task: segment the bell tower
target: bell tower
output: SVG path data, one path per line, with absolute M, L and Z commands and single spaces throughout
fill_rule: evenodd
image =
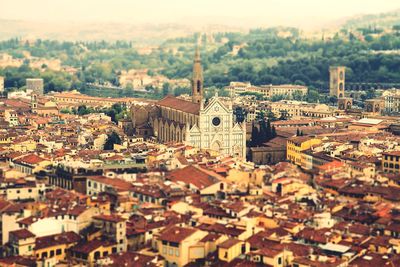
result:
M 31 96 L 31 112 L 33 113 L 37 113 L 37 109 L 38 105 L 37 95 L 36 93 L 32 93 Z
M 203 96 L 203 72 L 201 63 L 200 54 L 198 46 L 197 45 L 196 49 L 193 67 L 192 79 L 191 83 L 192 87 L 192 102 L 195 103 L 201 103 Z

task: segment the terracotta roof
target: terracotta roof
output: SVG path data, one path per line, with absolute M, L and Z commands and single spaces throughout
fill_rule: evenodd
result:
M 34 154 L 32 154 L 16 159 L 15 162 L 20 163 L 32 164 L 31 165 L 37 164 L 41 162 L 46 161 L 46 159 L 40 157 Z
M 400 156 L 400 151 L 389 151 L 381 153 L 384 155 L 393 156 Z
M 227 240 L 218 245 L 218 247 L 225 249 L 228 249 L 236 245 L 237 244 L 243 242 L 237 239 L 236 239 L 231 238 Z
M 32 257 L 15 256 L 11 256 L 9 257 L 8 257 L 0 259 L 0 266 L 19 266 L 32 267 L 36 267 L 37 265 L 36 259 Z
M 118 267 L 122 266 L 129 267 L 155 267 L 157 266 L 153 261 L 157 259 L 157 257 L 142 254 L 135 252 L 127 251 L 129 252 L 125 252 L 113 254 L 108 256 L 108 259 L 110 259 L 109 263 L 101 266 L 108 267 Z
M 133 188 L 132 184 L 124 180 L 117 178 L 110 178 L 103 176 L 91 176 L 87 179 L 90 180 L 95 181 L 100 183 L 105 184 L 112 187 L 116 189 L 116 190 L 125 191 L 129 190 Z
M 46 248 L 58 245 L 76 243 L 80 241 L 80 236 L 74 232 L 70 231 L 69 232 L 65 232 L 63 233 L 46 236 L 36 238 L 35 243 L 35 250 Z
M 204 238 L 199 241 L 201 242 L 209 242 L 218 240 L 222 235 L 211 233 L 209 233 L 209 234 L 204 237 Z
M 169 228 L 167 228 L 161 232 L 160 238 L 161 240 L 170 242 L 179 243 L 181 242 L 193 234 L 198 230 L 194 229 L 181 227 L 173 226 Z
M 172 171 L 168 174 L 168 178 L 172 181 L 177 182 L 179 181 L 188 184 L 192 184 L 198 188 L 203 189 L 221 181 L 223 177 L 219 177 L 219 175 L 210 171 L 204 170 L 200 168 L 191 165 L 184 168 Z
M 200 108 L 200 104 L 191 102 L 168 95 L 168 96 L 157 102 L 157 105 L 174 109 L 188 113 L 198 115 L 199 113 Z
M 12 231 L 9 233 L 18 239 L 18 240 L 21 239 L 25 239 L 35 237 L 35 235 L 33 233 L 26 229 L 20 229 L 18 230 Z
M 87 254 L 95 250 L 100 247 L 107 247 L 116 245 L 117 244 L 108 241 L 104 241 L 96 239 L 94 240 L 82 242 L 71 248 L 71 250 L 77 252 Z
M 93 219 L 105 221 L 113 222 L 115 223 L 125 221 L 125 219 L 118 215 L 112 214 L 113 215 L 108 215 L 102 214 L 104 215 L 98 215 L 93 217 Z

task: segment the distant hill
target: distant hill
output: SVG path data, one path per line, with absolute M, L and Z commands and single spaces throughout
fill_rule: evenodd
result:
M 11 38 L 17 37 L 25 39 L 45 39 L 74 41 L 78 40 L 83 41 L 92 41 L 105 40 L 109 41 L 124 40 L 137 42 L 141 43 L 158 44 L 170 38 L 185 37 L 196 32 L 203 32 L 210 33 L 214 32 L 243 31 L 241 27 L 212 24 L 202 25 L 190 25 L 177 23 L 171 24 L 140 24 L 108 23 L 102 23 L 62 22 L 58 23 L 52 22 L 37 22 L 17 20 L 8 20 L 0 19 L 0 40 L 5 40 Z
M 352 29 L 372 27 L 383 28 L 391 28 L 395 25 L 400 25 L 400 9 L 394 11 L 385 13 L 375 14 L 362 15 L 351 18 L 347 20 L 343 23 L 342 27 L 348 29 Z

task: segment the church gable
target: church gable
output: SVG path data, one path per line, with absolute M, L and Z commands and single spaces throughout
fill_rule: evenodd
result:
M 218 100 L 219 99 L 215 97 L 213 98 L 212 98 L 210 102 L 204 109 L 203 114 L 215 113 L 216 112 L 220 114 L 224 112 L 227 114 L 231 114 L 231 113 L 227 107 Z
M 196 126 L 198 125 L 194 125 L 190 130 L 189 128 L 189 132 L 192 133 L 201 133 L 200 129 Z
M 236 122 L 232 130 L 235 132 L 238 131 L 238 132 L 242 132 L 243 130 L 243 128 L 241 124 L 237 123 Z

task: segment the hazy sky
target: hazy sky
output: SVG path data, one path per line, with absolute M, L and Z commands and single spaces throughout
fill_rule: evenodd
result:
M 162 23 L 169 22 L 188 22 L 192 17 L 194 21 L 207 16 L 207 22 L 221 22 L 239 24 L 294 24 L 303 25 L 319 23 L 327 23 L 341 18 L 359 14 L 384 12 L 400 8 L 400 0 L 0 0 L 0 18 L 13 19 L 64 21 L 70 21 L 137 22 Z

